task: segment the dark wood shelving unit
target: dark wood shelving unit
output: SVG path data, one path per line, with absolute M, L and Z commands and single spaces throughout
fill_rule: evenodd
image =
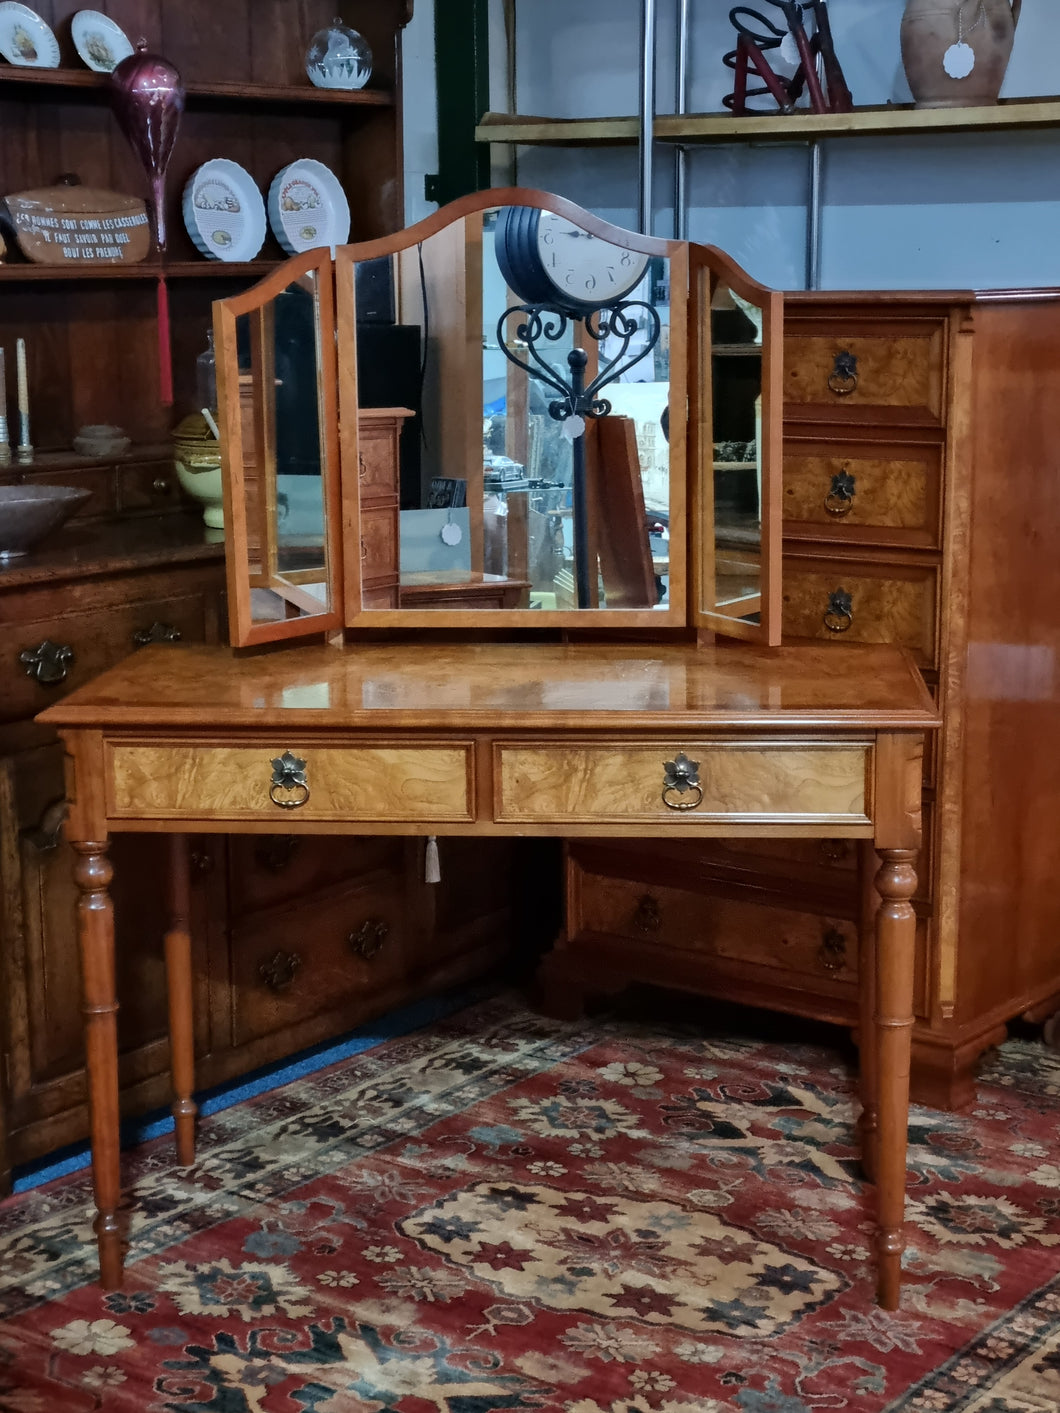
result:
M 202 257 L 198 260 L 180 260 L 160 265 L 152 261 L 135 264 L 106 263 L 70 265 L 37 265 L 20 262 L 0 264 L 0 283 L 51 282 L 78 283 L 82 281 L 155 281 L 163 274 L 167 280 L 205 279 L 210 280 L 237 279 L 260 279 L 280 265 L 281 259 L 265 259 L 246 262 L 221 262 Z
M 274 84 L 255 82 L 226 81 L 199 82 L 192 79 L 184 82 L 190 104 L 208 104 L 211 100 L 267 105 L 309 104 L 315 107 L 346 109 L 361 107 L 393 107 L 395 102 L 393 89 L 371 88 L 350 91 L 317 88 L 309 82 Z M 26 86 L 37 89 L 75 90 L 85 95 L 106 99 L 109 92 L 109 76 L 86 69 L 41 69 L 4 66 L 0 68 L 0 89 L 10 86 Z

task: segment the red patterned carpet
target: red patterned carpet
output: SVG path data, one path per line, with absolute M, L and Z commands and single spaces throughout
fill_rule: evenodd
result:
M 852 1076 L 833 1052 L 612 1020 L 571 1027 L 544 1021 L 502 997 L 207 1120 L 195 1170 L 175 1170 L 166 1139 L 129 1158 L 131 1254 L 125 1290 L 106 1297 L 93 1282 L 88 1179 L 81 1175 L 0 1205 L 0 1408 L 6 1413 L 104 1409 L 127 1413 L 483 1413 L 522 1409 L 556 1413 L 808 1413 L 813 1410 L 1047 1413 L 1060 1408 L 1060 1060 L 1031 1042 L 1011 1042 L 992 1065 L 970 1115 L 913 1114 L 908 1281 L 901 1313 L 885 1314 L 871 1304 L 871 1197 L 854 1175 Z

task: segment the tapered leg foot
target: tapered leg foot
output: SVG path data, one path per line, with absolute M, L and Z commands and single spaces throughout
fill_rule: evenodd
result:
M 190 908 L 191 900 L 189 851 L 186 835 L 172 835 L 169 842 L 169 928 L 165 937 L 172 1084 L 174 1099 L 172 1107 L 178 1163 L 189 1167 L 195 1162 L 195 1126 L 197 1106 L 191 1097 L 194 1089 L 194 1016 L 192 950 L 190 931 Z
M 917 887 L 916 850 L 880 849 L 881 865 L 874 883 L 882 901 L 876 916 L 876 1012 L 875 1021 L 878 1106 L 878 1141 L 876 1147 L 876 1168 L 878 1211 L 878 1302 L 884 1309 L 898 1309 L 900 1293 L 901 1261 L 905 1246 L 904 1225 L 911 1042 L 913 1011 L 916 918 L 911 902 Z
M 107 1290 L 119 1290 L 123 1277 L 123 1249 L 117 1213 L 120 1197 L 119 1107 L 114 944 L 113 908 L 109 888 L 114 872 L 107 856 L 108 841 L 71 841 L 76 855 L 74 877 L 79 893 L 77 912 L 82 971 L 86 1058 L 91 1122 L 94 1196 L 98 1213 L 94 1225 L 99 1251 L 101 1285 Z

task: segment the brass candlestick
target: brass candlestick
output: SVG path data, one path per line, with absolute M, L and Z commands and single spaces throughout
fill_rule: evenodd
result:
M 0 346 L 0 466 L 8 466 L 11 461 L 11 453 L 7 415 L 6 370 L 6 357 L 5 350 Z

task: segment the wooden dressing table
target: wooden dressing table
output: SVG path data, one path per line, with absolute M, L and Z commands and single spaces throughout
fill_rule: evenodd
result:
M 116 1001 L 108 836 L 124 830 L 172 835 L 166 946 L 178 1155 L 193 1162 L 195 1113 L 187 833 L 242 833 L 550 836 L 643 839 L 822 836 L 871 841 L 880 857 L 875 928 L 865 928 L 861 994 L 864 1164 L 878 1184 L 878 1300 L 893 1310 L 899 1298 L 914 967 L 916 873 L 924 738 L 939 716 L 910 656 L 894 647 L 775 646 L 775 503 L 779 302 L 715 252 L 623 233 L 552 197 L 510 190 L 468 198 L 400 236 L 339 252 L 334 268 L 320 252 L 297 258 L 258 289 L 218 307 L 216 320 L 226 464 L 227 557 L 233 641 L 242 648 L 315 633 L 332 641 L 254 655 L 216 648 L 148 648 L 42 715 L 64 738 L 69 760 L 67 836 L 76 853 L 101 1276 L 106 1289 L 121 1285 Z M 485 393 L 506 379 L 505 446 L 527 466 L 551 431 L 534 406 L 527 373 L 483 366 L 483 334 L 529 317 L 490 263 L 490 237 L 512 208 L 555 213 L 619 261 L 627 250 L 647 256 L 655 306 L 665 291 L 669 348 L 637 397 L 669 406 L 669 575 L 664 603 L 635 602 L 617 562 L 592 585 L 594 605 L 576 609 L 374 608 L 370 590 L 383 552 L 397 560 L 397 508 L 360 501 L 367 470 L 358 443 L 357 401 L 354 272 L 362 260 L 389 260 L 404 319 L 432 318 L 424 417 L 429 418 L 432 375 L 446 391 L 426 442 L 466 476 L 471 573 L 481 573 L 481 466 Z M 758 455 L 744 457 L 745 484 L 734 487 L 716 476 L 711 403 L 748 396 Z M 307 563 L 309 486 L 293 482 L 283 460 L 284 417 L 319 432 L 317 568 Z M 283 412 L 285 335 L 307 312 L 317 375 L 310 404 Z M 761 544 L 742 551 L 739 577 L 725 561 L 723 509 L 731 499 L 743 525 L 756 505 Z M 573 369 L 580 347 L 592 376 L 615 350 L 575 320 L 565 352 Z M 648 564 L 647 530 L 631 518 L 602 532 L 591 524 L 578 552 L 639 537 Z M 734 292 L 762 312 L 762 345 L 748 319 L 742 349 L 733 354 Z M 538 628 L 534 641 L 468 641 L 468 627 L 500 640 L 510 629 Z M 530 479 L 544 516 L 556 476 Z M 564 467 L 578 518 L 577 457 Z M 642 457 L 659 450 L 638 420 Z M 729 631 L 744 643 L 711 644 L 712 631 Z M 598 487 L 629 469 L 609 462 Z M 338 295 L 337 340 L 331 323 L 333 285 Z M 727 392 L 724 370 L 736 364 L 740 375 Z

